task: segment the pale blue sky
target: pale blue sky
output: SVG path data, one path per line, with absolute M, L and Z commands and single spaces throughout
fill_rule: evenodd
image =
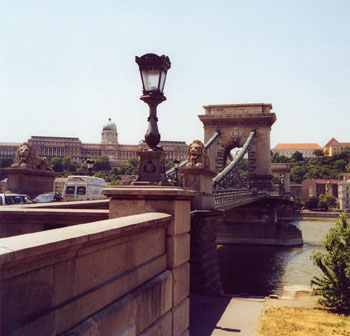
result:
M 271 145 L 290 142 L 315 142 L 323 146 L 332 136 L 343 142 L 350 142 L 350 116 L 349 112 L 350 94 L 350 1 L 301 0 L 215 0 L 140 1 L 96 0 L 0 0 L 0 105 L 1 129 L 0 142 L 23 142 L 33 135 L 72 136 L 79 137 L 83 142 L 98 143 L 102 126 L 110 116 L 117 124 L 120 144 L 135 144 L 143 137 L 147 127 L 148 106 L 139 99 L 141 92 L 141 83 L 135 57 L 150 52 L 168 55 L 173 65 L 168 74 L 165 93 L 168 100 L 159 106 L 158 111 L 160 132 L 163 140 L 183 140 L 189 142 L 196 138 L 203 139 L 203 126 L 196 115 L 204 113 L 202 106 L 210 104 L 271 103 L 278 118 L 271 131 Z

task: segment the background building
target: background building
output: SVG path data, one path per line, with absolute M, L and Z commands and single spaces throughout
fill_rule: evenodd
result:
M 91 156 L 98 158 L 107 156 L 112 166 L 117 166 L 132 158 L 138 158 L 137 151 L 147 146 L 143 140 L 138 145 L 118 144 L 118 134 L 116 124 L 109 118 L 102 129 L 101 136 L 101 142 L 97 144 L 82 143 L 79 138 L 71 137 L 35 136 L 31 136 L 28 143 L 34 147 L 36 154 L 42 157 L 47 157 L 49 160 L 54 157 L 58 157 L 71 156 L 74 162 L 80 163 L 88 157 Z M 161 141 L 159 144 L 167 154 L 167 159 L 172 160 L 177 159 L 181 161 L 187 159 L 187 144 L 183 141 Z M 17 149 L 21 143 L 0 143 L 0 159 L 13 159 Z
M 314 196 L 318 197 L 322 194 L 327 194 L 332 195 L 337 198 L 338 198 L 338 183 L 342 181 L 341 180 L 332 179 L 334 180 L 319 179 L 313 179 L 307 178 L 309 179 L 305 179 L 302 183 L 301 194 L 302 201 L 306 201 L 309 197 Z
M 315 143 L 280 143 L 275 146 L 272 150 L 273 153 L 277 153 L 281 156 L 285 156 L 289 158 L 296 152 L 298 152 L 302 153 L 303 157 L 306 158 L 313 158 L 317 157 L 314 154 L 314 150 L 323 150 L 323 148 L 319 145 Z
M 350 180 L 345 181 L 339 182 L 338 187 L 338 198 L 340 209 L 341 210 L 350 210 L 350 196 L 349 198 L 350 192 Z
M 342 151 L 345 147 L 349 147 L 350 149 L 350 143 L 342 143 L 338 142 L 335 138 L 332 138 L 324 147 L 324 151 L 325 155 L 330 156 L 331 156 L 334 154 L 338 154 L 342 152 Z

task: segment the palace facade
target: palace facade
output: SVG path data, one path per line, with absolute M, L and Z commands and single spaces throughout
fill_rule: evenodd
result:
M 47 157 L 49 160 L 54 157 L 58 157 L 71 156 L 74 162 L 80 163 L 89 156 L 98 157 L 107 156 L 112 166 L 117 166 L 132 158 L 138 158 L 137 151 L 147 147 L 143 140 L 136 145 L 119 144 L 118 139 L 118 134 L 116 125 L 110 118 L 102 128 L 101 137 L 101 142 L 97 144 L 82 143 L 79 138 L 73 137 L 32 136 L 28 139 L 28 143 L 34 147 L 36 154 L 42 157 Z M 183 141 L 161 141 L 159 144 L 167 154 L 167 159 L 172 160 L 176 159 L 181 161 L 187 159 L 187 151 L 188 145 Z M 17 149 L 22 143 L 0 143 L 0 159 L 13 159 Z

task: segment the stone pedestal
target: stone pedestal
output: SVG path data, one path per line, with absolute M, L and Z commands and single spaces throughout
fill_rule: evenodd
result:
M 51 171 L 38 169 L 22 168 L 6 168 L 5 171 L 8 177 L 8 190 L 14 193 L 21 193 L 26 194 L 32 198 L 33 198 L 40 194 L 48 192 L 53 192 L 53 188 L 54 180 L 57 175 L 57 173 Z
M 195 167 L 193 168 L 184 168 L 180 169 L 180 173 L 184 174 L 184 184 L 186 188 L 189 188 L 197 191 L 197 196 L 192 199 L 191 206 L 191 210 L 209 210 L 214 209 L 214 199 L 212 185 L 213 185 L 212 180 L 216 173 L 208 169 L 204 168 L 199 168 Z
M 136 153 L 140 156 L 139 176 L 137 182 L 135 182 L 136 185 L 151 184 L 165 185 L 167 182 L 165 174 L 164 160 L 167 154 L 163 151 L 157 151 L 149 150 L 147 151 L 140 151 Z
M 164 252 L 167 258 L 167 269 L 171 274 L 170 281 L 171 285 L 169 294 L 171 298 L 172 308 L 149 328 L 144 335 L 157 335 L 159 334 L 161 320 L 165 320 L 169 318 L 172 322 L 166 331 L 160 331 L 161 335 L 170 335 L 175 336 L 188 335 L 189 319 L 190 268 L 190 223 L 191 219 L 190 208 L 190 201 L 196 195 L 195 191 L 177 187 L 155 186 L 129 186 L 123 187 L 110 188 L 103 190 L 103 193 L 110 198 L 110 218 L 114 218 L 153 212 L 161 212 L 174 215 L 169 225 L 165 230 L 166 248 Z M 145 244 L 144 249 L 153 249 L 154 246 Z M 130 249 L 128 258 L 134 258 L 134 253 Z

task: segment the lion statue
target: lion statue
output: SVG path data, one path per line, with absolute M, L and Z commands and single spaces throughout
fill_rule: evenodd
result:
M 11 168 L 12 167 L 17 168 L 25 168 L 40 169 L 52 171 L 52 169 L 49 165 L 48 159 L 45 157 L 42 158 L 35 154 L 35 150 L 34 149 L 29 143 L 25 142 L 18 148 L 16 152 L 15 159 L 16 163 L 12 164 Z
M 209 160 L 205 150 L 204 145 L 200 140 L 195 140 L 189 145 L 188 150 L 188 162 L 186 165 L 187 168 L 209 168 Z

